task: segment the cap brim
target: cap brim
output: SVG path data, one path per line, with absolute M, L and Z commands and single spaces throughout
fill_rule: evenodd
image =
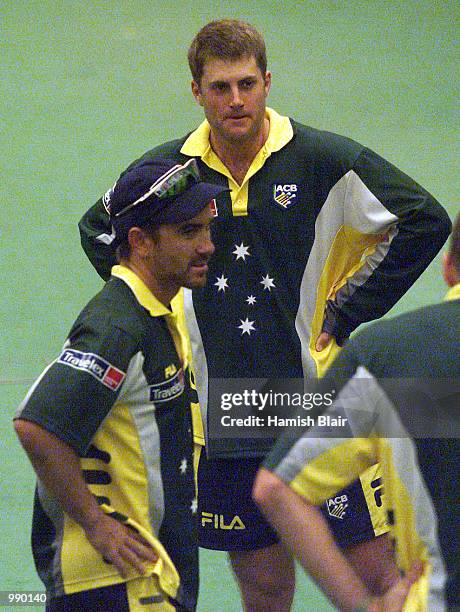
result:
M 171 224 L 180 223 L 191 219 L 200 213 L 206 205 L 220 194 L 230 190 L 226 187 L 217 185 L 211 183 L 199 182 L 192 185 L 189 189 L 165 202 L 163 206 L 160 210 L 150 207 L 149 203 L 134 208 L 125 215 L 113 218 L 112 223 L 116 234 L 114 244 L 121 242 L 128 234 L 130 228 L 136 226 L 144 226 L 150 223 L 160 224 Z
M 206 205 L 220 194 L 228 190 L 230 188 L 210 183 L 200 182 L 195 184 L 184 192 L 175 197 L 160 213 L 157 218 L 160 223 L 178 223 L 189 220 L 201 212 Z

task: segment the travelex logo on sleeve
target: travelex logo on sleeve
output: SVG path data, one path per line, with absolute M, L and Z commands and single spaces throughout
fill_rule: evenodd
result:
M 156 384 L 150 385 L 150 400 L 154 403 L 161 403 L 169 401 L 176 398 L 182 394 L 185 387 L 183 370 L 179 369 L 175 375 L 168 379 Z
M 120 370 L 101 357 L 93 353 L 87 353 L 71 349 L 64 349 L 57 362 L 88 373 L 98 380 L 105 386 L 114 391 L 118 389 L 125 377 L 125 373 Z

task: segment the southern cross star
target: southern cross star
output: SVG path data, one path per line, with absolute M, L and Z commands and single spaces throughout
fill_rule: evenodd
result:
M 213 284 L 218 287 L 218 291 L 222 291 L 225 292 L 225 289 L 228 288 L 228 282 L 227 284 L 228 278 L 225 278 L 223 274 L 222 273 L 221 277 L 215 277 L 217 278 L 217 282 Z
M 244 335 L 246 332 L 249 336 L 251 333 L 251 331 L 255 331 L 254 325 L 254 321 L 249 321 L 248 317 L 247 316 L 245 321 L 241 320 L 241 325 L 237 327 L 242 330 L 242 334 L 240 335 Z
M 244 245 L 242 241 L 241 245 L 235 245 L 235 250 L 231 253 L 235 255 L 236 255 L 236 260 L 241 259 L 245 261 L 245 257 L 250 255 L 249 251 L 249 247 Z
M 268 291 L 271 291 L 271 288 L 275 288 L 276 287 L 273 281 L 273 278 L 269 278 L 268 273 L 267 274 L 260 282 L 264 287 L 264 291 L 266 289 L 268 289 Z

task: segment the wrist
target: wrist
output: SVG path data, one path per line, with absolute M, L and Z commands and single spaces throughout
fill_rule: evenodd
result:
M 78 521 L 80 525 L 86 533 L 90 533 L 97 529 L 101 522 L 107 516 L 97 505 L 87 511 L 82 517 L 80 521 Z

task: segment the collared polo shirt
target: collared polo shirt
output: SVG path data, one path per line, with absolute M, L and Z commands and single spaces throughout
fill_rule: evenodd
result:
M 193 468 L 193 442 L 189 377 L 186 354 L 186 340 L 180 329 L 177 312 L 160 303 L 141 280 L 129 269 L 116 265 L 109 281 L 81 312 L 71 329 L 62 352 L 40 377 L 22 403 L 17 416 L 37 423 L 70 445 L 79 456 L 87 485 L 101 505 L 141 526 L 157 543 L 160 565 L 155 569 L 165 592 L 187 607 L 193 608 L 196 603 L 198 583 L 198 557 L 195 527 L 196 495 Z M 110 565 L 92 548 L 79 525 L 67 516 L 39 482 L 35 502 L 33 524 L 33 551 L 37 568 L 50 597 L 99 587 L 124 581 L 114 566 Z

